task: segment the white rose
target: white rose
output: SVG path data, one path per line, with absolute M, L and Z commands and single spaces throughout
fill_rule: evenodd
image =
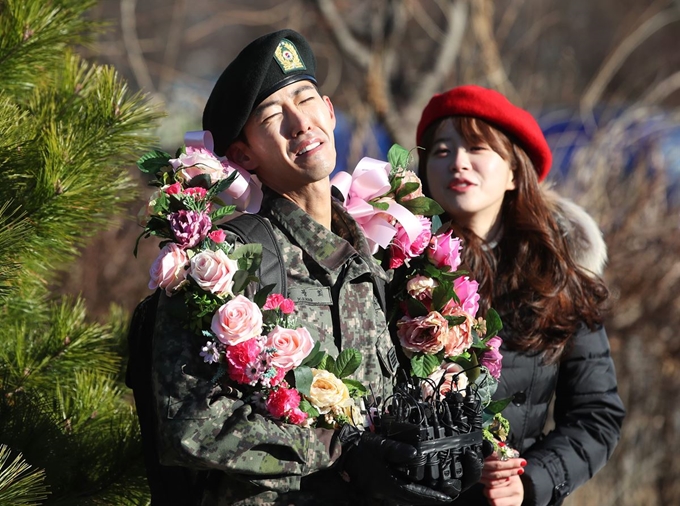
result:
M 236 261 L 231 259 L 221 250 L 214 251 L 210 250 L 203 250 L 191 258 L 189 270 L 189 274 L 203 290 L 216 294 L 220 296 L 233 295 L 232 290 L 234 284 L 233 279 L 235 273 L 238 269 L 238 265 Z
M 352 401 L 349 395 L 349 391 L 346 385 L 338 378 L 330 372 L 312 368 L 313 379 L 308 399 L 314 407 L 318 410 L 320 414 L 325 414 L 330 412 L 332 408 L 336 406 L 343 407 L 351 405 Z

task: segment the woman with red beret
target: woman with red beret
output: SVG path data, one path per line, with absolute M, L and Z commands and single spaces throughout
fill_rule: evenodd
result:
M 433 97 L 423 111 L 416 135 L 419 149 L 419 173 L 426 193 L 441 204 L 456 235 L 464 240 L 463 255 L 465 266 L 479 283 L 480 309 L 496 308 L 503 321 L 503 369 L 495 399 L 513 399 L 503 413 L 512 425 L 507 443 L 519 451 L 519 458 L 502 461 L 493 456 L 486 460 L 482 481 L 457 501 L 462 504 L 490 504 L 496 506 L 557 504 L 607 463 L 618 441 L 625 411 L 617 390 L 617 383 L 607 337 L 602 325 L 604 305 L 609 294 L 600 276 L 606 259 L 606 249 L 598 227 L 582 209 L 541 186 L 551 167 L 551 152 L 535 119 L 526 111 L 513 105 L 500 93 L 477 86 L 460 86 Z M 549 421 L 550 404 L 554 401 L 553 420 Z

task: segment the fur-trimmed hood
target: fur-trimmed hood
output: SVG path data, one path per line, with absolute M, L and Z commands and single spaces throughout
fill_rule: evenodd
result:
M 577 264 L 587 270 L 601 276 L 607 261 L 607 248 L 600 229 L 593 219 L 584 209 L 568 199 L 559 195 L 549 187 L 543 186 L 542 191 L 548 205 L 567 239 L 573 257 Z

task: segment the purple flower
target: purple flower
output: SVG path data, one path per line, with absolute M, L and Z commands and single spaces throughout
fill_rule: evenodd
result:
M 173 233 L 178 244 L 184 249 L 191 248 L 205 238 L 210 231 L 212 226 L 211 220 L 207 214 L 194 211 L 181 210 L 168 215 L 168 219 Z
M 502 341 L 501 337 L 495 336 L 486 343 L 490 349 L 484 352 L 481 358 L 480 364 L 488 369 L 489 373 L 496 379 L 500 379 L 502 364 L 502 354 L 498 351 Z
M 203 345 L 200 355 L 204 360 L 204 362 L 209 363 L 214 363 L 219 361 L 220 356 L 219 351 L 216 345 L 213 341 L 208 341 L 204 347 Z

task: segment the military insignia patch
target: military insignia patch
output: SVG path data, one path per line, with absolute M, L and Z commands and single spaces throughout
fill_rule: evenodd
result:
M 283 38 L 279 44 L 274 54 L 274 58 L 284 73 L 287 73 L 298 70 L 306 70 L 306 67 L 295 45 L 290 40 Z

